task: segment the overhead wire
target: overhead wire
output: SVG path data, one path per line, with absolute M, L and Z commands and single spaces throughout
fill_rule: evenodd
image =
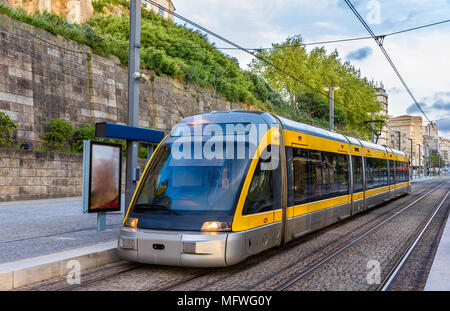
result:
M 273 45 L 272 47 L 246 48 L 247 50 L 258 51 L 275 49 L 282 48 L 290 48 L 306 46 L 326 44 L 335 43 L 355 41 L 371 39 L 374 37 L 370 36 L 362 36 L 360 37 L 348 38 L 322 41 L 301 43 L 302 44 L 284 45 Z M 441 24 L 445 23 L 450 22 L 450 19 L 442 21 L 424 25 L 406 29 L 394 32 L 378 35 L 375 37 L 381 38 L 385 38 L 390 36 L 412 31 Z M 197 49 L 210 48 L 210 46 L 197 46 L 175 45 L 153 45 L 153 47 L 164 48 L 174 47 L 181 48 L 188 48 Z M 216 49 L 223 50 L 239 50 L 239 48 L 233 47 L 215 47 Z
M 319 90 L 295 76 L 271 62 L 271 61 L 264 58 L 257 53 L 253 51 L 253 52 L 235 43 L 212 31 L 188 19 L 181 15 L 170 10 L 151 0 L 143 0 L 161 9 L 171 15 L 185 22 L 206 33 L 244 52 L 249 54 L 272 67 L 276 70 L 282 73 L 291 78 L 297 82 L 307 87 L 312 90 L 316 93 L 320 94 L 328 99 L 328 94 L 324 93 L 320 90 Z M 344 108 L 353 112 L 359 114 L 365 118 L 369 117 L 360 112 L 342 104 L 338 101 L 334 100 L 334 104 L 339 104 L 340 107 Z M 372 132 L 372 128 L 365 123 L 363 121 L 361 124 L 365 125 Z
M 412 99 L 415 104 L 419 109 L 428 121 L 431 122 L 430 120 L 416 99 L 400 73 L 391 59 L 384 47 L 382 40 L 374 34 L 372 30 L 349 0 L 345 0 L 346 3 L 358 19 L 376 42 L 385 56 L 392 68 L 403 85 L 405 89 Z

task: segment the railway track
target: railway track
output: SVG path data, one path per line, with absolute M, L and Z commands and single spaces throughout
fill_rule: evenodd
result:
M 270 265 L 269 261 L 274 257 L 288 251 L 300 243 L 305 237 L 298 240 L 296 240 L 284 246 L 280 249 L 273 249 L 257 255 L 244 263 L 235 267 L 230 267 L 231 271 L 217 280 L 209 282 L 200 287 L 193 287 L 194 290 L 206 290 L 209 288 L 222 281 L 226 281 L 230 276 L 240 274 L 250 269 L 259 264 L 266 262 Z M 431 186 L 420 192 L 404 202 L 398 202 L 394 207 L 383 213 L 382 213 L 370 221 L 361 225 L 354 230 L 353 233 L 363 229 L 365 233 L 372 228 L 377 226 L 384 222 L 399 209 L 405 206 L 405 204 L 414 204 L 414 202 L 419 200 L 440 187 L 445 182 L 441 182 L 438 186 Z M 168 290 L 175 289 L 180 287 L 185 288 L 189 285 L 196 285 L 194 283 L 203 277 L 215 271 L 207 272 L 179 283 L 160 290 Z M 340 242 L 338 246 L 334 248 L 330 253 L 337 252 L 359 237 L 355 234 L 350 234 L 348 238 L 343 241 L 331 241 L 327 246 Z M 290 266 L 285 269 L 279 270 L 275 270 L 274 275 L 268 277 L 265 281 L 270 280 L 273 276 L 288 270 L 290 270 Z M 308 267 L 314 266 L 324 260 L 324 256 L 320 256 L 310 265 Z M 252 290 L 255 286 L 242 289 L 243 290 Z M 399 199 L 389 203 L 392 204 L 403 198 L 399 198 Z M 332 226 L 339 226 L 342 222 Z M 366 229 L 367 225 L 371 228 Z M 310 269 L 311 268 L 307 268 L 306 271 Z M 307 256 L 313 255 L 312 253 Z M 329 256 L 325 256 L 326 259 Z M 352 221 L 351 219 L 347 221 Z M 254 261 L 250 263 L 249 261 Z
M 377 288 L 377 291 L 387 291 L 389 288 L 391 283 L 395 278 L 400 270 L 404 265 L 406 261 L 426 231 L 429 227 L 434 218 L 450 194 L 449 190 L 442 200 L 434 210 L 432 214 L 425 220 L 423 224 L 419 229 L 412 240 L 409 244 L 404 250 L 401 255 L 396 261 L 390 271 Z
M 96 274 L 84 276 L 85 281 L 80 284 L 59 286 L 56 290 L 68 291 L 73 290 L 83 290 L 101 288 L 107 284 L 113 284 L 124 278 L 130 279 L 138 274 L 135 270 L 142 268 L 144 273 L 156 279 L 158 275 L 166 274 L 165 282 L 148 282 L 157 285 L 137 287 L 140 290 L 156 290 L 160 291 L 181 290 L 207 290 L 211 289 L 232 290 L 266 290 L 288 290 L 292 286 L 312 273 L 351 246 L 362 240 L 372 232 L 381 227 L 410 207 L 423 200 L 446 183 L 445 181 L 436 185 L 435 182 L 422 184 L 413 194 L 390 202 L 387 211 L 382 211 L 383 205 L 379 208 L 373 209 L 359 215 L 294 241 L 278 249 L 273 249 L 249 258 L 243 263 L 232 267 L 194 271 L 178 268 L 161 268 L 157 266 L 137 265 L 126 265 L 118 267 L 110 273 L 106 267 L 101 275 Z M 308 240 L 312 241 L 329 230 L 338 228 L 351 224 L 349 231 L 341 236 L 337 236 L 333 239 L 311 251 L 288 266 L 275 269 L 263 278 L 245 286 L 238 286 L 226 285 L 230 279 L 248 279 L 242 283 L 250 282 L 248 275 L 252 275 L 253 271 L 265 266 L 273 265 L 277 260 L 278 256 L 291 251 Z M 280 275 L 290 275 L 289 280 L 280 285 L 272 280 Z M 294 266 L 302 264 L 303 258 L 312 258 L 308 265 L 293 273 Z M 364 220 L 362 224 L 355 225 L 354 220 L 360 217 L 369 217 L 369 221 Z M 129 287 L 125 284 L 122 290 L 134 290 L 136 287 Z M 260 286 L 265 283 L 273 283 L 267 289 Z M 325 255 L 323 249 L 328 249 Z
M 132 265 L 128 267 L 124 267 L 124 268 L 114 272 L 114 273 L 107 274 L 92 278 L 90 278 L 86 280 L 79 284 L 75 284 L 71 285 L 58 289 L 58 291 L 69 291 L 77 289 L 81 289 L 89 285 L 115 277 L 125 273 L 128 272 L 141 268 L 144 265 L 140 264 L 135 264 L 137 265 Z M 107 268 L 104 269 L 95 271 L 97 272 L 106 270 Z M 126 266 L 130 265 L 126 264 Z
M 276 289 L 278 291 L 284 291 L 289 289 L 297 283 L 318 270 L 333 259 L 352 246 L 353 246 L 364 239 L 377 230 L 401 214 L 417 204 L 419 202 L 430 195 L 435 191 L 443 186 L 448 185 L 448 182 L 444 181 L 437 186 L 416 198 L 410 203 L 393 214 L 367 229 L 366 231 L 354 238 L 349 242 L 335 250 L 335 251 L 324 256 L 324 258 L 298 273 Z M 414 247 L 445 200 L 448 196 L 448 191 L 443 200 L 434 208 L 433 212 L 415 234 L 413 240 L 403 252 L 399 259 L 397 259 L 393 267 L 377 288 L 377 290 L 386 290 L 398 271 L 404 263 L 411 251 Z

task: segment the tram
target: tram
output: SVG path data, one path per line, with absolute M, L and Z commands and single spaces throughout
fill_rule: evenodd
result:
M 253 255 L 282 244 L 372 208 L 377 205 L 411 192 L 411 185 L 409 179 L 409 160 L 403 152 L 297 122 L 265 112 L 245 111 L 220 111 L 188 117 L 177 124 L 158 146 L 147 165 L 129 206 L 118 238 L 118 252 L 122 258 L 132 261 L 151 264 L 196 267 L 217 267 L 234 265 Z

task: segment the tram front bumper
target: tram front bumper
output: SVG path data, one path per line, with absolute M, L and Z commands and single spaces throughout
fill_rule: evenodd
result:
M 126 260 L 144 263 L 175 266 L 200 267 L 221 267 L 235 264 L 245 259 L 247 254 L 243 249 L 245 234 L 241 233 L 223 232 L 214 233 L 200 232 L 175 232 L 138 229 L 123 227 L 120 231 L 118 243 L 118 251 L 120 256 Z

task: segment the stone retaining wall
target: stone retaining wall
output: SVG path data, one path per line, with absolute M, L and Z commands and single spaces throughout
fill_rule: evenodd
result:
M 82 165 L 83 158 L 82 154 L 73 154 L 24 150 L 4 149 L 0 149 L 0 202 L 18 200 L 29 200 L 68 197 L 77 197 L 81 196 L 82 190 Z M 125 178 L 125 159 L 122 159 L 122 189 L 124 192 Z M 139 166 L 142 172 L 146 163 L 146 159 L 139 159 Z

